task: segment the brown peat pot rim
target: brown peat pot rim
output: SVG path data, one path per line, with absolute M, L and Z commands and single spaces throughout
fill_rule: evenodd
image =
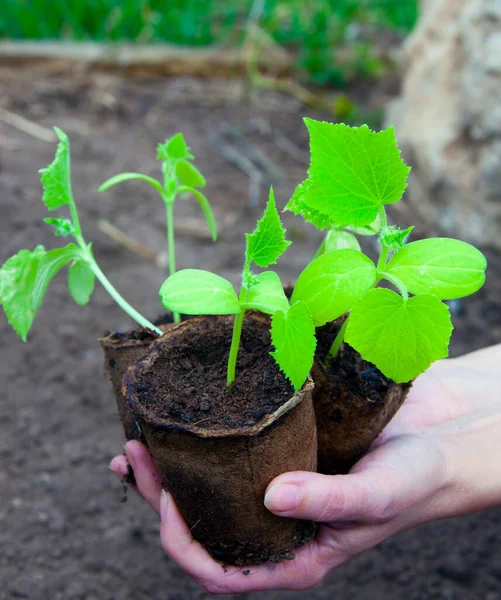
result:
M 163 418 L 153 415 L 139 399 L 134 385 L 135 365 L 131 365 L 126 371 L 122 386 L 122 392 L 129 410 L 138 418 L 142 419 L 150 425 L 165 430 L 183 431 L 202 438 L 216 438 L 247 437 L 256 436 L 282 416 L 301 402 L 307 393 L 313 392 L 314 383 L 310 375 L 300 390 L 295 393 L 291 398 L 272 413 L 268 413 L 253 425 L 224 429 L 211 430 L 210 428 L 203 428 L 191 423 L 175 421 L 174 419 Z M 180 323 L 170 327 L 168 331 L 154 341 L 143 358 L 139 359 L 135 364 L 141 363 L 142 368 L 152 368 L 154 363 L 157 359 L 157 345 L 163 341 L 165 337 L 175 337 L 176 332 L 183 328 L 195 326 L 204 321 L 206 315 L 191 318 L 185 322 Z M 245 318 L 253 318 L 257 321 L 269 323 L 269 317 L 256 311 L 249 311 Z M 217 315 L 224 318 L 232 315 Z

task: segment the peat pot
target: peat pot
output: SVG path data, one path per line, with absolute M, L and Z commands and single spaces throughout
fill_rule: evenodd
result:
M 220 562 L 236 565 L 252 565 L 294 558 L 293 549 L 309 541 L 314 536 L 315 526 L 312 522 L 274 516 L 263 505 L 265 489 L 273 478 L 283 473 L 296 470 L 315 471 L 317 458 L 316 424 L 312 401 L 313 384 L 310 379 L 296 394 L 270 355 L 271 347 L 268 318 L 260 313 L 249 313 L 244 320 L 235 381 L 229 390 L 226 386 L 226 369 L 233 328 L 233 316 L 210 316 L 196 317 L 171 328 L 151 344 L 145 355 L 127 369 L 123 383 L 123 393 L 128 408 L 135 416 L 161 474 L 163 485 L 169 490 L 195 538 Z

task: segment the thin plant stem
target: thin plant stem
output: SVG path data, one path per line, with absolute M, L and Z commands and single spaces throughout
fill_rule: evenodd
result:
M 96 277 L 105 289 L 120 307 L 134 320 L 142 327 L 149 329 L 160 335 L 164 332 L 146 319 L 137 311 L 121 296 L 102 271 L 96 262 L 92 260 L 89 265 Z
M 125 300 L 111 283 L 100 268 L 93 255 L 82 234 L 78 213 L 75 203 L 70 191 L 70 206 L 71 214 L 75 231 L 74 238 L 82 250 L 91 269 L 96 277 L 105 289 L 120 307 L 135 321 L 142 327 L 149 329 L 162 336 L 162 331 L 144 317 Z
M 388 247 L 381 245 L 381 251 L 378 262 L 377 267 L 378 276 L 377 281 L 378 281 L 382 278 L 381 274 L 385 267 L 387 263 L 389 251 Z M 381 207 L 380 211 L 381 217 L 381 230 L 387 226 L 387 220 L 386 213 L 384 207 Z
M 314 260 L 320 256 L 324 254 L 325 250 L 325 246 L 326 244 L 325 237 L 324 239 L 317 250 L 312 260 Z
M 337 355 L 339 351 L 344 340 L 345 332 L 348 324 L 349 316 L 345 320 L 343 324 L 337 334 L 330 348 L 326 358 L 325 363 L 327 363 L 334 359 Z
M 173 198 L 166 199 L 166 213 L 167 227 L 168 247 L 169 269 L 169 276 L 172 276 L 176 271 L 175 241 L 174 234 L 173 204 L 174 204 Z M 181 323 L 181 317 L 179 313 L 173 311 L 173 318 L 175 323 Z
M 383 271 L 381 274 L 381 278 L 387 279 L 389 281 L 396 287 L 404 299 L 404 300 L 408 300 L 408 293 L 407 289 L 405 285 L 399 278 L 392 274 L 387 273 Z
M 227 381 L 227 387 L 230 387 L 234 382 L 236 375 L 236 367 L 243 323 L 245 314 L 245 310 L 242 308 L 241 312 L 235 316 L 229 358 L 228 358 Z M 241 305 L 245 300 L 247 291 L 243 285 L 242 287 L 239 298 Z

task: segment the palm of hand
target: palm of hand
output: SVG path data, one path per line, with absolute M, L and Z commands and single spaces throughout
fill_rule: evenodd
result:
M 148 451 L 137 442 L 129 442 L 126 447 L 126 457 L 115 457 L 111 468 L 119 475 L 125 474 L 128 461 L 134 468 L 139 492 L 162 517 L 161 535 L 164 548 L 171 558 L 211 593 L 243 592 L 267 589 L 305 589 L 319 582 L 327 572 L 392 535 L 437 516 L 429 515 L 429 506 L 439 504 L 449 484 L 449 476 L 440 436 L 451 424 L 474 412 L 495 394 L 492 378 L 498 366 L 490 363 L 497 358 L 484 350 L 459 359 L 447 360 L 437 363 L 416 381 L 405 403 L 366 456 L 357 463 L 349 475 L 331 476 L 300 472 L 281 475 L 272 482 L 272 486 L 282 483 L 299 485 L 302 491 L 302 502 L 296 510 L 281 515 L 315 520 L 322 523 L 314 540 L 296 552 L 296 560 L 275 565 L 267 564 L 251 568 L 249 576 L 242 576 L 242 569 L 234 568 L 223 570 L 194 539 L 170 497 L 165 497 L 161 508 L 159 475 Z

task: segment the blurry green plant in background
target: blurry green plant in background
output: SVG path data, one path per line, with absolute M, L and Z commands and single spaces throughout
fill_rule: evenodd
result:
M 61 39 L 77 41 L 104 41 L 109 42 L 128 41 L 144 43 L 161 42 L 191 46 L 205 46 L 213 44 L 238 45 L 244 41 L 247 18 L 253 6 L 253 0 L 50 0 L 2 0 L 0 8 L 0 38 L 17 39 Z M 403 36 L 412 28 L 417 18 L 417 0 L 265 0 L 258 25 L 277 43 L 293 51 L 297 57 L 297 67 L 307 75 L 306 80 L 312 83 L 341 85 L 354 77 L 376 77 L 384 72 L 384 63 L 372 50 L 372 41 L 382 29 Z M 337 55 L 349 47 L 348 58 Z

